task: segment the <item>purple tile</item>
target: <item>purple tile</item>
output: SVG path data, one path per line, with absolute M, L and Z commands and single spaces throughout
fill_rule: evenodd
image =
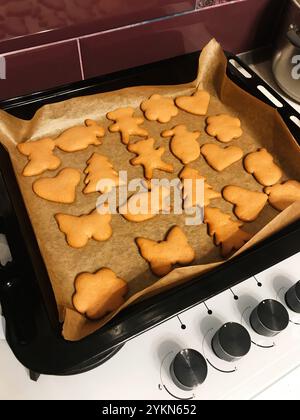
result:
M 5 56 L 6 62 L 6 80 L 0 80 L 0 99 L 6 99 L 25 94 L 34 92 L 69 83 L 74 81 L 81 80 L 81 71 L 78 50 L 76 41 L 68 41 L 51 46 L 36 48 L 31 50 L 27 50 L 14 54 L 9 54 Z
M 280 10 L 281 0 L 244 0 L 236 2 L 229 2 L 222 5 L 200 9 L 190 13 L 145 24 L 81 38 L 81 45 L 84 73 L 86 78 L 92 77 L 174 56 L 199 50 L 214 36 L 221 43 L 224 49 L 237 53 L 268 44 L 272 39 L 273 34 L 272 29 L 276 20 L 276 15 Z
M 195 0 L 149 0 L 145 1 L 137 0 L 14 0 L 10 1 L 0 0 L 0 53 L 21 49 L 82 35 L 105 30 L 174 14 L 189 10 L 193 10 L 195 6 Z

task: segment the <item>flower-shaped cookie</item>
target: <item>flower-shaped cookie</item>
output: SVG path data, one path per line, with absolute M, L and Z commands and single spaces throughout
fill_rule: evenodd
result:
M 144 112 L 147 119 L 151 121 L 157 121 L 161 123 L 166 123 L 170 121 L 172 117 L 178 116 L 178 108 L 175 106 L 173 98 L 162 96 L 158 94 L 153 94 L 150 98 L 141 103 L 141 108 Z

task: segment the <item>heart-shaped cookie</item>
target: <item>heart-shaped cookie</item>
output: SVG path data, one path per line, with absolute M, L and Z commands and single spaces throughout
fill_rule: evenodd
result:
M 268 200 L 268 196 L 261 192 L 252 191 L 236 186 L 228 186 L 224 188 L 222 193 L 225 200 L 235 205 L 234 212 L 237 218 L 245 222 L 251 222 L 257 219 L 257 218 L 265 206 Z
M 46 200 L 59 203 L 64 203 L 69 204 L 74 202 L 76 193 L 76 187 L 80 181 L 80 171 L 75 169 L 69 168 L 65 168 L 59 172 L 56 176 L 51 178 L 49 177 L 41 178 L 35 181 L 32 187 L 34 192 L 40 197 Z
M 269 197 L 269 202 L 273 207 L 279 211 L 282 211 L 297 201 L 300 201 L 300 183 L 295 180 L 289 180 L 282 184 L 278 184 L 271 187 L 267 187 L 264 191 Z
M 217 145 L 213 144 L 206 144 L 201 147 L 201 152 L 204 157 L 209 165 L 214 169 L 218 171 L 222 171 L 236 162 L 243 158 L 243 151 L 239 147 L 233 146 L 229 146 L 223 149 L 223 148 Z
M 176 98 L 175 102 L 178 107 L 179 108 L 187 112 L 192 114 L 201 116 L 206 115 L 208 108 L 210 100 L 210 95 L 208 92 L 204 91 L 197 91 L 191 96 L 181 96 L 177 98 Z

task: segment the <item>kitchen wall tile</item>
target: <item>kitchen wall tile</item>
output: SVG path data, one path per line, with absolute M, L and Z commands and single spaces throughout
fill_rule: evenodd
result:
M 105 30 L 178 13 L 194 9 L 195 5 L 195 0 L 88 0 L 0 0 L 0 53 L 20 49 L 86 34 Z
M 47 89 L 53 87 L 70 83 L 81 79 L 81 71 L 77 44 L 76 41 L 69 41 L 50 46 L 37 48 L 30 50 L 25 50 L 19 53 L 4 56 L 6 64 L 6 80 L 0 80 L 0 99 L 5 99 L 33 92 Z
M 266 45 L 272 40 L 274 27 L 276 19 L 282 4 L 281 0 L 244 0 L 233 3 L 229 2 L 221 5 L 197 10 L 187 14 L 128 28 L 121 29 L 83 38 L 80 40 L 85 78 L 88 78 L 178 55 L 199 50 L 213 37 L 220 41 L 224 49 L 230 50 L 235 53 Z

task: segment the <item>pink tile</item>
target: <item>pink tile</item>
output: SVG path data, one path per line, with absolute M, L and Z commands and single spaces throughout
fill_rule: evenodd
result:
M 14 0 L 10 1 L 0 0 L 0 42 L 0 53 L 29 47 L 68 38 L 105 30 L 143 21 L 170 15 L 194 9 L 196 0 L 149 0 L 145 1 L 139 0 Z
M 81 72 L 77 44 L 74 40 L 46 47 L 42 47 L 31 50 L 25 50 L 19 53 L 6 55 L 6 80 L 0 80 L 0 99 L 5 99 L 38 91 L 61 85 L 67 84 L 81 79 Z
M 199 50 L 213 37 L 220 41 L 224 49 L 234 52 L 244 51 L 266 44 L 272 40 L 274 25 L 281 1 L 275 0 L 244 0 L 198 10 L 190 13 L 137 26 L 81 38 L 81 46 L 85 78 L 92 77 L 174 56 Z

